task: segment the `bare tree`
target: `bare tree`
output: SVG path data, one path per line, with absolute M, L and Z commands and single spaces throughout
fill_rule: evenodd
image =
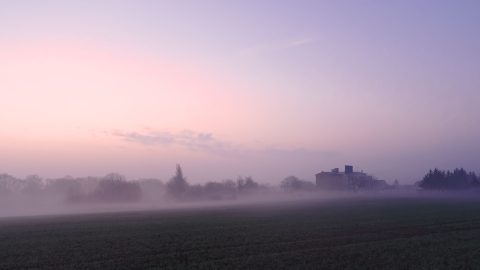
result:
M 240 193 L 241 192 L 250 192 L 254 191 L 258 189 L 260 185 L 256 182 L 254 181 L 252 177 L 249 176 L 244 179 L 245 178 L 239 177 L 237 180 L 237 187 Z
M 302 180 L 295 176 L 288 176 L 282 181 L 280 185 L 283 190 L 285 191 L 289 191 L 308 190 L 312 190 L 314 186 L 314 184 L 310 182 L 303 180 Z
M 127 182 L 122 175 L 112 173 L 107 175 L 99 182 L 97 187 L 94 193 L 94 199 L 97 200 L 111 202 L 125 202 L 138 201 L 141 197 L 141 189 L 139 183 Z
M 25 180 L 25 186 L 24 186 L 22 191 L 26 194 L 31 195 L 40 195 L 42 191 L 43 187 L 43 181 L 41 177 L 37 175 L 29 175 Z

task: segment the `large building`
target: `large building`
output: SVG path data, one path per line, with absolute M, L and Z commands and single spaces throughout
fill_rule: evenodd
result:
M 321 172 L 316 175 L 316 186 L 321 189 L 328 190 L 359 190 L 363 189 L 368 190 L 379 189 L 383 189 L 387 187 L 387 183 L 383 180 L 378 180 L 371 176 L 363 172 L 355 172 L 352 165 L 345 165 L 345 169 L 343 173 L 337 168 L 332 169 L 330 172 Z

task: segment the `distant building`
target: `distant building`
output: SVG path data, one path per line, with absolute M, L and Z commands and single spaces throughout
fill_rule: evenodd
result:
M 352 165 L 345 165 L 345 170 L 346 171 L 342 172 L 337 168 L 332 169 L 330 172 L 321 172 L 316 175 L 316 186 L 321 189 L 328 190 L 368 190 L 383 189 L 387 187 L 387 183 L 383 180 L 379 180 L 363 172 L 355 172 Z

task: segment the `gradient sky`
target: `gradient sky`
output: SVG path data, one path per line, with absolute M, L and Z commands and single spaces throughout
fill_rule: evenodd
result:
M 130 178 L 155 177 L 167 180 L 173 173 L 176 162 L 182 164 L 189 181 L 195 183 L 250 175 L 260 182 L 278 183 L 284 177 L 292 174 L 310 180 L 320 171 L 351 164 L 382 179 L 412 183 L 433 167 L 448 169 L 462 166 L 470 170 L 480 171 L 480 1 L 299 1 L 138 1 L 44 1 L 0 0 L 0 170 L 20 177 L 35 173 L 45 177 L 100 175 L 113 171 L 121 173 Z

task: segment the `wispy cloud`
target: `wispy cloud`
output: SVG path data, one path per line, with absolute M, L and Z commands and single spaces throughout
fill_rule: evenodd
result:
M 276 42 L 260 43 L 244 49 L 239 52 L 238 55 L 243 56 L 255 55 L 268 52 L 275 52 L 290 49 L 297 47 L 304 46 L 315 43 L 317 39 L 309 37 L 303 37 L 299 38 L 294 38 L 287 40 Z
M 289 42 L 285 44 L 284 49 L 290 48 L 297 47 L 314 43 L 315 41 L 316 43 L 316 39 L 312 38 L 300 38 L 298 39 L 293 39 L 289 41 Z
M 302 162 L 306 160 L 317 160 L 330 159 L 336 157 L 337 153 L 330 151 L 324 151 L 316 149 L 295 148 L 281 147 L 274 147 L 261 144 L 256 147 L 250 147 L 232 143 L 215 137 L 212 133 L 198 132 L 187 130 L 178 133 L 154 131 L 148 130 L 127 132 L 118 130 L 111 132 L 111 135 L 132 143 L 153 147 L 164 146 L 176 146 L 193 151 L 197 151 L 225 157 L 236 158 L 240 158 L 243 160 L 257 160 L 262 159 L 293 162 Z
M 127 141 L 140 144 L 152 146 L 157 145 L 175 145 L 187 148 L 196 151 L 205 151 L 215 153 L 225 153 L 230 151 L 229 144 L 215 138 L 212 133 L 207 133 L 197 132 L 187 130 L 177 133 L 150 131 L 140 132 L 132 132 L 114 131 L 111 135 L 122 138 Z

